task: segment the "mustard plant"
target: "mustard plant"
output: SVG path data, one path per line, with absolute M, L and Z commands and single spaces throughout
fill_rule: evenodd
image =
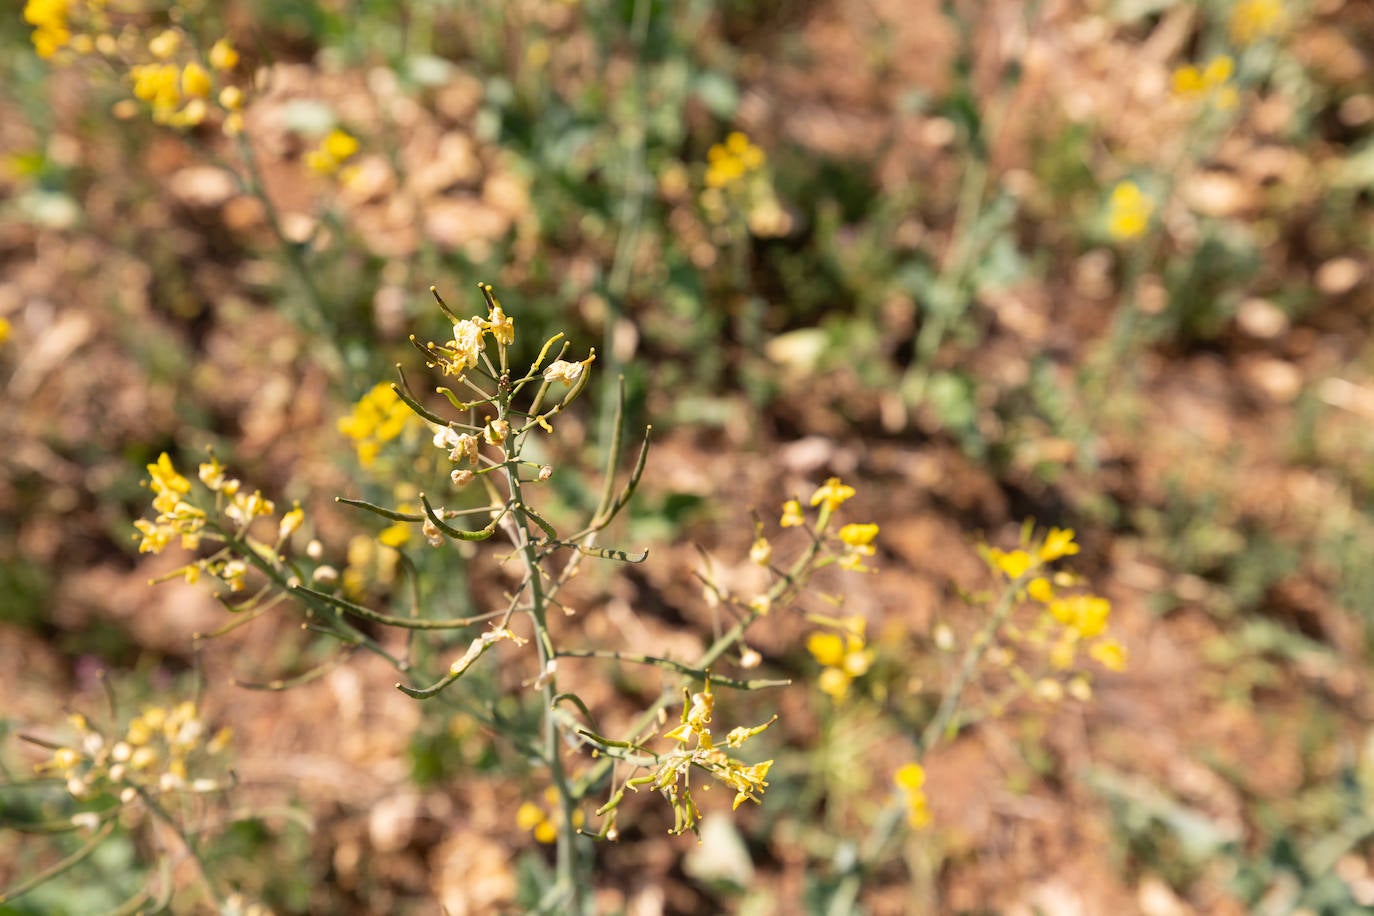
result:
M 306 682 L 361 648 L 385 658 L 407 678 L 395 686 L 419 701 L 450 691 L 491 653 L 502 652 L 527 671 L 523 684 L 538 697 L 542 720 L 536 733 L 505 736 L 548 769 L 546 804 L 526 803 L 517 814 L 517 826 L 556 846 L 557 877 L 540 906 L 548 912 L 586 909 L 587 837 L 613 841 L 626 792 L 660 793 L 673 811 L 673 835 L 696 830 L 703 815 L 693 789 L 716 782 L 734 791 L 732 807 L 763 801 L 773 760 L 759 760 L 745 747 L 777 719 L 716 728 L 717 691 L 784 686 L 788 681 L 734 676 L 759 665 L 763 657 L 747 643 L 748 630 L 772 614 L 795 611 L 814 574 L 830 565 L 854 575 L 867 572 L 879 527 L 867 522 L 838 523 L 839 510 L 856 490 L 833 477 L 814 490 L 806 507 L 796 498 L 784 504 L 779 529 L 799 528 L 800 550 L 783 565 L 761 522 L 748 554 L 763 580 L 749 594 L 730 594 L 705 573 L 705 593 L 712 605 L 734 622 L 697 658 L 688 660 L 558 643 L 549 618 L 578 612 L 563 602 L 562 591 L 588 557 L 618 563 L 642 563 L 648 555 L 599 544 L 607 527 L 626 506 L 644 474 L 648 453 L 647 428 L 629 476 L 617 486 L 624 427 L 622 402 L 603 466 L 604 483 L 597 507 L 573 531 L 556 529 L 535 494 L 558 471 L 542 457 L 565 412 L 587 388 L 597 356 L 594 349 L 575 359 L 561 332 L 545 340 L 529 366 L 511 365 L 516 323 L 485 284 L 486 316 L 460 317 L 433 291 L 451 330 L 442 343 L 411 339 L 429 366 L 449 383 L 435 388 L 444 409 L 431 409 L 403 376 L 386 388 L 374 388 L 340 424 L 368 465 L 404 427 L 398 405 L 431 434 L 433 450 L 448 467 L 443 492 L 415 492 L 411 504 L 384 506 L 349 495 L 338 500 L 388 522 L 378 539 L 390 551 L 415 542 L 437 550 L 499 539 L 506 543 L 499 556 L 519 569 L 519 582 L 503 605 L 465 618 L 434 618 L 417 602 L 410 617 L 381 613 L 360 603 L 365 590 L 327 561 L 317 541 L 298 553 L 292 539 L 307 521 L 300 506 L 280 512 L 271 500 L 232 477 L 213 455 L 199 466 L 194 485 L 165 453 L 148 467 L 154 517 L 136 521 L 140 551 L 157 553 L 175 545 L 202 554 L 166 575 L 215 587 L 233 617 L 205 639 L 224 634 L 295 598 L 309 628 L 342 643 L 340 655 L 301 675 L 246 685 L 279 690 Z M 665 688 L 623 738 L 602 735 L 585 700 L 560 686 L 560 661 L 574 658 L 659 668 L 669 676 Z M 421 633 L 462 633 L 446 669 L 426 674 L 363 631 L 359 621 Z M 590 797 L 604 790 L 606 801 L 590 809 Z M 510 732 L 511 725 L 491 719 L 492 730 Z M 676 723 L 667 728 L 666 715 L 677 705 Z

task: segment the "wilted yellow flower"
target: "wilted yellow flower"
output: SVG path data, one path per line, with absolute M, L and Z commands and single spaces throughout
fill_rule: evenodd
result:
M 489 331 L 498 344 L 506 346 L 513 344 L 514 336 L 513 319 L 505 314 L 501 306 L 497 305 L 490 310 L 488 318 L 484 322 L 485 330 Z
M 440 347 L 430 346 L 430 352 L 435 355 L 437 364 L 446 375 L 462 376 L 465 372 L 478 364 L 482 354 L 484 329 L 482 320 L 474 318 L 458 321 L 453 326 L 453 336 Z
M 490 419 L 483 429 L 483 438 L 491 446 L 501 445 L 509 435 L 510 425 L 508 421 L 503 419 Z
M 756 565 L 766 567 L 771 562 L 772 554 L 772 546 L 768 540 L 763 537 L 758 537 L 751 546 L 749 553 L 750 561 Z
M 550 382 L 559 381 L 570 386 L 574 384 L 582 375 L 587 366 L 595 359 L 594 351 L 586 361 L 574 362 L 558 359 L 546 367 L 543 373 L 544 380 Z

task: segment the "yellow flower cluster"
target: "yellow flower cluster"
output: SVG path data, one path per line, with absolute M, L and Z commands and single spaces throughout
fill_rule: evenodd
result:
M 133 523 L 142 537 L 138 552 L 159 553 L 179 535 L 183 549 L 194 550 L 199 546 L 202 530 L 207 522 L 205 512 L 182 498 L 190 493 L 191 483 L 176 471 L 168 454 L 163 452 L 156 463 L 147 465 L 151 487 L 155 494 L 152 505 L 158 514 L 155 520 L 138 519 Z
M 842 483 L 839 477 L 831 477 L 813 493 L 809 503 L 813 507 L 822 506 L 823 512 L 831 513 L 846 501 L 854 496 L 856 491 L 851 487 Z
M 536 841 L 542 844 L 553 844 L 557 839 L 559 828 L 555 821 L 560 800 L 559 792 L 556 787 L 550 786 L 543 792 L 547 808 L 530 801 L 523 802 L 516 813 L 517 826 L 522 830 L 531 831 Z M 572 819 L 574 827 L 580 829 L 586 820 L 581 809 L 573 811 Z
M 374 464 L 383 444 L 397 438 L 416 417 L 410 409 L 398 396 L 390 383 L 383 382 L 376 385 L 361 397 L 348 415 L 337 422 L 337 430 L 353 440 L 359 462 L 364 467 L 370 467 Z
M 191 776 L 192 769 L 203 770 L 206 757 L 218 756 L 228 745 L 231 735 L 226 727 L 207 740 L 207 730 L 193 702 L 186 701 L 170 709 L 158 706 L 149 707 L 131 721 L 120 739 L 112 741 L 95 729 L 79 714 L 68 718 L 79 737 L 72 745 L 56 747 L 50 759 L 36 767 L 37 772 L 57 774 L 64 780 L 67 791 L 76 799 L 88 798 L 101 791 L 113 791 L 124 804 L 133 800 L 141 791 L 154 793 L 178 791 L 207 792 L 222 788 L 224 783 L 218 779 Z
M 772 759 L 750 765 L 732 757 L 714 741 L 710 729 L 714 706 L 714 698 L 708 681 L 702 691 L 691 695 L 684 707 L 679 725 L 662 735 L 680 744 L 658 758 L 652 773 L 628 780 L 626 785 L 634 789 L 648 785 L 661 792 L 673 806 L 676 820 L 671 833 L 679 835 L 689 829 L 696 831 L 701 815 L 691 795 L 691 771 L 694 767 L 704 771 L 721 783 L 735 790 L 733 808 L 737 808 L 746 800 L 758 803 L 768 784 L 766 777 L 773 763 Z M 726 735 L 724 748 L 736 749 L 777 721 L 775 717 L 756 727 L 736 727 Z
M 872 543 L 879 531 L 878 525 L 870 523 L 866 524 L 848 524 L 842 527 L 838 533 L 839 540 L 845 545 L 845 551 L 838 564 L 846 570 L 864 572 L 870 569 L 863 564 L 863 558 L 873 556 L 876 551 Z
M 343 165 L 359 151 L 359 143 L 357 139 L 342 129 L 335 128 L 326 135 L 317 146 L 306 154 L 305 161 L 307 167 L 318 174 L 327 176 L 336 174 Z
M 151 478 L 147 484 L 155 493 L 152 505 L 159 515 L 152 521 L 136 519 L 134 525 L 141 537 L 139 552 L 160 553 L 178 536 L 183 549 L 196 550 L 208 532 L 216 540 L 222 540 L 222 530 L 206 530 L 210 520 L 206 510 L 189 499 L 192 483 L 177 471 L 167 453 L 162 453 L 157 462 L 146 466 Z M 258 490 L 248 492 L 238 479 L 230 478 L 215 457 L 199 466 L 198 477 L 203 485 L 216 495 L 215 511 L 243 534 L 256 519 L 275 513 L 275 505 Z M 222 549 L 211 557 L 191 563 L 171 573 L 167 578 L 180 575 L 189 583 L 196 583 L 203 572 L 219 577 L 233 591 L 241 591 L 245 585 L 247 565 L 243 560 L 229 557 Z M 284 514 L 278 525 L 278 541 L 283 542 L 303 524 L 304 513 L 298 504 Z
M 1238 45 L 1244 47 L 1276 34 L 1282 29 L 1285 23 L 1285 15 L 1282 0 L 1238 0 L 1231 9 L 1228 24 L 1228 29 L 1231 39 Z
M 105 0 L 26 0 L 24 20 L 35 28 L 31 37 L 38 56 L 51 59 L 63 48 L 77 55 L 98 55 L 128 77 L 134 98 L 149 105 L 155 122 L 185 129 L 204 123 L 212 114 L 212 98 L 223 115 L 223 130 L 232 136 L 242 130 L 243 90 L 223 80 L 237 65 L 240 57 L 227 38 L 218 40 L 202 58 L 187 33 L 179 27 L 166 28 L 150 35 L 132 27 L 120 27 L 107 16 Z M 127 101 L 116 108 L 117 113 L 136 110 L 135 104 Z
M 1131 181 L 1124 181 L 1117 184 L 1113 189 L 1108 202 L 1107 227 L 1109 235 L 1116 241 L 1129 241 L 1144 235 L 1148 228 L 1154 211 L 1154 202 L 1142 192 L 1138 185 Z
M 875 655 L 865 642 L 866 620 L 858 615 L 841 621 L 818 617 L 811 619 L 837 627 L 837 631 L 822 631 L 811 634 L 807 641 L 807 649 L 823 669 L 817 680 L 817 687 L 837 701 L 845 698 L 853 681 L 867 673 Z
M 838 560 L 840 567 L 849 571 L 866 572 L 871 571 L 864 563 L 864 558 L 875 556 L 876 550 L 873 544 L 880 527 L 873 523 L 844 524 L 836 535 L 843 548 Z M 824 530 L 832 513 L 856 494 L 854 488 L 845 484 L 837 477 L 831 477 L 812 494 L 809 502 L 812 507 L 820 507 L 821 513 L 817 524 L 819 530 Z M 784 528 L 804 525 L 801 505 L 795 500 L 789 500 L 784 505 L 780 525 Z
M 1218 55 L 1200 69 L 1193 65 L 1185 65 L 1178 68 L 1172 73 L 1172 86 L 1174 94 L 1189 102 L 1207 100 L 1221 110 L 1227 110 L 1235 107 L 1239 98 L 1236 88 L 1228 84 L 1234 72 L 1234 60 L 1228 55 Z
M 68 20 L 70 0 L 27 0 L 23 12 L 24 21 L 34 27 L 31 39 L 38 56 L 45 59 L 52 57 L 59 49 L 69 44 L 72 37 Z
M 752 144 L 743 133 L 736 131 L 729 134 L 723 143 L 712 145 L 707 154 L 708 167 L 705 178 L 706 185 L 710 188 L 725 188 L 740 181 L 750 174 L 762 168 L 767 158 L 760 148 Z
M 220 39 L 211 48 L 208 57 L 209 69 L 187 49 L 183 32 L 168 28 L 147 42 L 148 62 L 134 65 L 128 69 L 134 97 L 149 104 L 155 122 L 176 127 L 191 127 L 205 122 L 211 111 L 209 101 L 213 96 L 225 115 L 223 129 L 226 134 L 235 135 L 242 130 L 243 92 L 238 86 L 226 85 L 218 88 L 215 73 L 227 73 L 237 65 L 239 56 L 227 39 Z
M 923 829 L 931 822 L 924 787 L 926 775 L 920 764 L 914 762 L 903 765 L 894 774 L 893 781 L 901 796 L 906 810 L 908 824 L 914 829 Z
M 737 131 L 729 134 L 723 142 L 714 145 L 708 150 L 706 171 L 704 178 L 705 187 L 700 196 L 701 207 L 710 221 L 722 227 L 729 222 L 732 213 L 742 214 L 749 230 L 760 237 L 774 237 L 786 235 L 792 227 L 792 218 L 779 201 L 767 170 L 765 153 L 742 133 Z
M 1074 540 L 1074 529 L 1051 528 L 1039 545 L 1005 552 L 995 548 L 986 550 L 985 555 L 991 567 L 1010 582 L 1023 581 L 1026 596 L 1044 607 L 1046 619 L 1058 633 L 1048 655 L 1051 667 L 1058 671 L 1067 671 L 1074 666 L 1078 647 L 1084 640 L 1094 640 L 1089 647 L 1089 656 L 1110 670 L 1123 671 L 1127 661 L 1126 649 L 1116 640 L 1104 636 L 1111 611 L 1111 602 L 1103 597 L 1087 594 L 1059 595 L 1051 578 L 1045 575 L 1029 576 L 1055 560 L 1078 553 L 1080 547 Z M 1072 583 L 1072 577 L 1060 574 L 1052 578 Z

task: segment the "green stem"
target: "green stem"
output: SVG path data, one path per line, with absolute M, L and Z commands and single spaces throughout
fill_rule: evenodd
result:
M 155 816 L 159 820 L 173 832 L 182 843 L 187 853 L 196 864 L 201 880 L 217 911 L 223 911 L 224 901 L 211 880 L 208 866 L 192 839 L 150 793 L 141 787 L 135 787 L 138 796 Z
M 769 679 L 740 680 L 712 674 L 703 668 L 697 668 L 666 658 L 635 653 L 630 653 L 613 650 L 586 649 L 584 650 L 561 650 L 556 653 L 558 657 L 598 658 L 655 666 L 686 675 L 696 680 L 703 680 L 709 676 L 713 685 L 745 690 L 789 686 L 792 682 L 788 679 L 777 680 Z
M 262 203 L 266 221 L 292 272 L 295 276 L 308 302 L 308 310 L 296 310 L 298 320 L 303 328 L 315 336 L 315 351 L 323 368 L 336 380 L 343 375 L 344 366 L 342 358 L 333 343 L 334 336 L 324 324 L 325 307 L 323 297 L 306 262 L 301 246 L 288 239 L 283 228 L 279 211 L 267 191 L 252 143 L 245 132 L 238 136 L 238 148 L 246 169 L 245 189 Z
M 584 913 L 590 911 L 582 888 L 577 843 L 578 830 L 574 820 L 575 802 L 561 758 L 558 721 L 556 714 L 556 674 L 549 674 L 542 686 L 542 718 L 543 756 L 550 769 L 551 781 L 558 793 L 561 823 L 556 842 L 556 881 L 547 898 L 551 906 L 563 907 L 562 912 Z M 538 550 L 529 530 L 533 521 L 523 499 L 519 474 L 519 453 L 523 435 L 510 435 L 504 443 L 506 458 L 503 468 L 510 496 L 509 510 L 513 523 L 509 528 L 513 544 L 524 563 L 530 603 L 528 611 L 535 632 L 540 672 L 548 672 L 557 658 L 547 626 L 547 600 Z M 500 419 L 508 419 L 510 412 L 509 395 L 503 395 L 498 406 Z
M 1033 569 L 1007 585 L 993 613 L 983 627 L 974 637 L 966 650 L 954 681 L 945 693 L 934 717 L 923 732 L 919 747 L 920 757 L 926 755 L 954 724 L 954 719 L 964 692 L 970 684 L 980 662 L 993 642 L 997 630 L 1002 626 L 1016 604 L 1016 597 L 1032 575 Z
M 6 904 L 17 899 L 40 885 L 70 869 L 92 854 L 99 845 L 108 837 L 115 827 L 116 820 L 112 818 L 104 823 L 98 832 L 78 850 L 59 862 L 0 894 L 0 904 Z

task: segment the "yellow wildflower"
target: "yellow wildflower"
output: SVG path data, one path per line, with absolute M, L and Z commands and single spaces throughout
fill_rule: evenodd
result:
M 805 522 L 800 503 L 794 499 L 785 501 L 783 508 L 783 512 L 780 521 L 780 527 L 785 528 L 802 526 Z
M 129 72 L 134 81 L 133 93 L 136 98 L 149 103 L 157 110 L 169 111 L 179 105 L 181 100 L 180 83 L 180 71 L 174 63 L 139 65 L 132 67 Z
M 863 637 L 864 623 L 863 618 L 854 618 L 854 624 L 846 627 L 848 633 L 817 632 L 808 637 L 807 649 L 823 668 L 817 679 L 817 685 L 820 690 L 837 700 L 843 699 L 847 694 L 851 681 L 866 674 L 873 660 L 873 651 L 867 648 Z
M 209 73 L 199 63 L 191 62 L 182 69 L 180 80 L 181 92 L 188 97 L 201 98 L 208 97 L 213 86 Z
M 69 0 L 27 0 L 23 12 L 24 21 L 35 27 L 31 39 L 38 57 L 46 59 L 51 57 L 61 48 L 67 45 L 71 40 L 71 34 L 67 20 Z
M 724 142 L 713 145 L 707 152 L 708 167 L 705 179 L 707 186 L 711 188 L 724 188 L 739 181 L 747 175 L 761 168 L 766 158 L 762 150 L 751 143 L 745 135 L 739 132 L 731 132 Z
M 1123 645 L 1115 639 L 1105 639 L 1095 642 L 1089 649 L 1090 656 L 1111 671 L 1119 672 L 1125 670 L 1128 658 L 1127 651 Z
M 914 762 L 903 765 L 894 774 L 893 781 L 902 796 L 906 806 L 908 823 L 914 829 L 922 829 L 929 824 L 930 818 L 924 788 L 926 774 L 920 764 Z
M 167 60 L 176 54 L 181 44 L 181 34 L 173 29 L 166 29 L 153 38 L 148 45 L 148 50 L 154 58 L 161 60 Z
M 190 493 L 190 484 L 188 480 L 177 472 L 168 453 L 162 452 L 156 462 L 146 466 L 151 479 L 151 486 L 160 493 L 169 492 L 181 494 Z
M 1171 83 L 1175 95 L 1190 101 L 1209 99 L 1220 109 L 1226 110 L 1235 106 L 1238 96 L 1236 88 L 1227 84 L 1234 72 L 1234 60 L 1228 55 L 1220 55 L 1212 59 L 1202 70 L 1193 65 L 1180 66 L 1173 72 Z
M 244 99 L 244 94 L 242 90 L 235 86 L 228 86 L 220 91 L 218 98 L 219 103 L 226 111 L 237 112 L 242 108 Z
M 839 562 L 842 568 L 853 571 L 867 571 L 868 568 L 863 565 L 863 558 L 873 556 L 876 552 L 871 543 L 878 533 L 879 527 L 875 524 L 847 524 L 840 529 L 838 536 L 847 549 Z
M 399 437 L 414 416 L 389 383 L 379 383 L 360 398 L 349 415 L 340 419 L 337 424 L 338 430 L 354 441 L 360 464 L 368 468 L 374 463 L 382 444 Z
M 410 530 L 406 523 L 398 521 L 384 529 L 378 534 L 377 540 L 385 546 L 396 548 L 403 547 L 410 539 Z
M 332 175 L 338 171 L 341 166 L 358 152 L 359 146 L 357 139 L 345 131 L 336 128 L 327 135 L 316 148 L 307 153 L 305 159 L 307 167 L 321 175 Z
M 662 736 L 677 742 L 676 746 L 660 756 L 652 773 L 627 780 L 627 786 L 635 790 L 647 785 L 661 792 L 673 806 L 676 818 L 672 833 L 679 834 L 688 829 L 695 831 L 701 815 L 691 796 L 689 772 L 694 768 L 701 769 L 736 791 L 732 806 L 737 808 L 746 800 L 758 803 L 768 784 L 766 778 L 773 761 L 749 765 L 728 755 L 713 739 L 709 728 L 714 701 L 708 682 L 702 691 L 692 695 L 683 710 L 680 723 Z M 776 722 L 776 717 L 756 727 L 738 727 L 729 732 L 724 743 L 724 748 L 737 748 Z
M 845 652 L 845 644 L 843 638 L 837 634 L 828 632 L 819 632 L 809 635 L 807 642 L 807 648 L 817 662 L 826 667 L 836 667 L 842 664 Z
M 872 555 L 873 550 L 871 544 L 879 531 L 879 526 L 875 524 L 847 524 L 841 528 L 838 534 L 840 540 L 849 547 L 864 552 L 868 555 Z M 861 549 L 868 548 L 866 552 Z
M 1065 556 L 1076 555 L 1079 551 L 1079 547 L 1074 541 L 1075 530 L 1069 529 L 1051 528 L 1039 550 L 1040 559 L 1045 562 L 1050 562 Z
M 825 511 L 833 511 L 850 498 L 855 495 L 855 490 L 851 487 L 844 485 L 838 477 L 831 477 L 819 488 L 814 492 L 810 500 L 810 505 L 814 507 L 823 504 Z
M 1047 603 L 1054 599 L 1054 590 L 1049 580 L 1043 577 L 1037 577 L 1028 583 L 1026 589 L 1028 595 L 1034 600 L 1043 603 Z
M 228 71 L 233 69 L 239 61 L 239 55 L 229 40 L 222 38 L 215 42 L 208 55 L 211 66 L 219 71 Z
M 532 802 L 526 800 L 519 808 L 516 815 L 517 826 L 522 830 L 532 831 L 537 841 L 544 844 L 551 844 L 557 840 L 557 829 L 549 820 L 544 810 Z
M 1283 5 L 1281 0 L 1238 0 L 1232 8 L 1228 23 L 1228 30 L 1231 38 L 1237 45 L 1247 46 L 1267 37 L 1277 34 L 1283 27 L 1285 20 Z
M 0 317 L 0 345 L 4 344 L 10 337 L 12 328 L 11 323 L 5 317 Z
M 1146 196 L 1134 182 L 1124 181 L 1117 184 L 1113 189 L 1109 200 L 1107 222 L 1108 232 L 1113 239 L 1120 241 L 1128 241 L 1142 236 L 1148 229 L 1154 208 L 1154 202 Z
M 1105 628 L 1111 609 L 1110 601 L 1105 598 L 1089 595 L 1076 595 L 1071 597 L 1056 599 L 1050 602 L 1048 606 L 1049 612 L 1054 619 L 1081 637 L 1092 637 L 1101 634 Z
M 1009 552 L 993 549 L 989 553 L 995 568 L 1009 579 L 1014 580 L 1026 573 L 1032 567 L 1032 558 L 1025 550 L 1014 550 Z

